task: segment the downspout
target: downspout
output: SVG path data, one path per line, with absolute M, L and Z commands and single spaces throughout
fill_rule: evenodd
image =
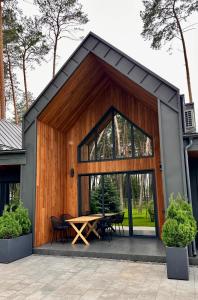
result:
M 192 206 L 192 198 L 191 189 L 190 178 L 189 169 L 188 154 L 188 150 L 193 144 L 193 139 L 191 136 L 189 139 L 189 144 L 185 146 L 185 160 L 186 172 L 187 186 L 188 200 L 191 206 Z M 195 240 L 193 240 L 192 245 L 192 252 L 193 256 L 196 256 L 197 255 L 196 248 Z

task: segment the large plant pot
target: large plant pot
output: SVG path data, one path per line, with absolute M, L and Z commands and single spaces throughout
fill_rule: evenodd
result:
M 25 235 L 16 238 L 10 239 L 0 239 L 0 263 L 9 263 L 22 258 L 28 256 L 32 254 L 32 233 Z
M 188 251 L 187 247 L 181 248 L 183 247 L 166 247 L 166 253 L 167 273 L 167 277 L 170 279 L 189 280 L 189 264 Z

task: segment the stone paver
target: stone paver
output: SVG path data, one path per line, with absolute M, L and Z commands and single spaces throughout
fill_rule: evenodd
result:
M 8 265 L 0 264 L 0 299 L 6 299 L 21 300 L 25 299 L 32 300 L 46 299 L 47 300 L 57 300 L 61 299 L 72 300 L 92 300 L 96 299 L 121 300 L 133 299 L 142 300 L 194 300 L 198 299 L 198 267 L 190 267 L 190 281 L 184 281 L 168 280 L 166 277 L 166 269 L 165 265 L 159 264 L 139 263 L 135 262 L 85 258 L 56 257 L 48 256 L 40 256 L 32 255 L 32 256 L 13 263 Z

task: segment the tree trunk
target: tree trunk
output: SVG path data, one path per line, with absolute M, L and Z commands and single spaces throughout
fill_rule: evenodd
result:
M 93 158 L 94 150 L 96 151 L 95 147 L 95 143 L 94 142 L 93 148 L 91 150 L 90 155 L 89 153 L 90 160 L 94 159 L 95 161 L 95 158 Z M 104 132 L 105 131 L 102 131 L 99 136 L 97 140 L 98 145 L 99 144 L 103 136 Z
M 183 49 L 185 64 L 186 72 L 187 82 L 189 98 L 189 102 L 192 103 L 193 101 L 191 85 L 190 73 L 189 68 L 187 52 L 186 45 L 183 33 L 183 30 L 182 30 L 180 22 L 175 11 L 175 7 L 174 5 L 173 7 L 173 11 L 177 24 L 181 38 Z M 175 3 L 173 4 L 175 5 Z
M 138 208 L 138 213 L 142 213 L 143 200 L 144 196 L 144 191 L 146 176 L 146 174 L 141 174 L 140 177 L 141 175 L 140 182 L 140 194 Z M 147 155 L 149 154 L 150 148 L 150 139 L 148 138 L 147 137 L 145 150 Z M 143 154 L 144 148 L 143 150 L 144 147 L 142 142 L 141 151 Z
M 11 61 L 8 48 L 6 46 L 6 50 L 8 61 L 8 68 L 10 80 L 11 87 L 12 93 L 13 103 L 14 111 L 15 119 L 15 123 L 18 124 L 18 115 L 16 103 L 16 97 L 14 84 L 12 70 Z
M 25 102 L 26 110 L 28 110 L 29 106 L 28 95 L 27 84 L 26 71 L 26 67 L 25 56 L 23 56 L 23 69 L 22 67 L 23 71 L 24 84 L 25 94 Z
M 53 69 L 52 78 L 54 78 L 56 71 L 56 63 L 57 49 L 58 40 L 56 36 L 55 41 L 53 55 Z
M 120 139 L 120 135 L 118 123 L 116 115 L 115 115 L 114 119 L 115 129 L 117 137 L 117 152 L 119 157 L 121 156 L 121 152 Z M 124 206 L 123 188 L 122 176 L 121 174 L 119 175 L 118 176 L 119 191 L 120 195 L 120 209 L 123 210 Z
M 3 32 L 2 15 L 2 0 L 0 0 L 0 119 L 4 119 L 5 117 L 5 101 L 4 78 L 4 70 L 3 53 Z
M 142 211 L 143 200 L 144 192 L 144 188 L 145 178 L 145 174 L 141 174 L 140 177 L 140 193 L 138 207 L 138 213 L 140 213 L 141 215 Z

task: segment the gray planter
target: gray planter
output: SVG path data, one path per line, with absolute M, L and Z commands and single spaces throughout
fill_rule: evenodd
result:
M 188 251 L 187 247 L 181 248 L 183 247 L 166 247 L 166 253 L 167 273 L 167 277 L 170 279 L 189 280 L 189 264 Z
M 16 238 L 10 239 L 0 239 L 0 263 L 9 263 L 22 258 L 28 256 L 32 254 L 32 233 L 25 235 Z

